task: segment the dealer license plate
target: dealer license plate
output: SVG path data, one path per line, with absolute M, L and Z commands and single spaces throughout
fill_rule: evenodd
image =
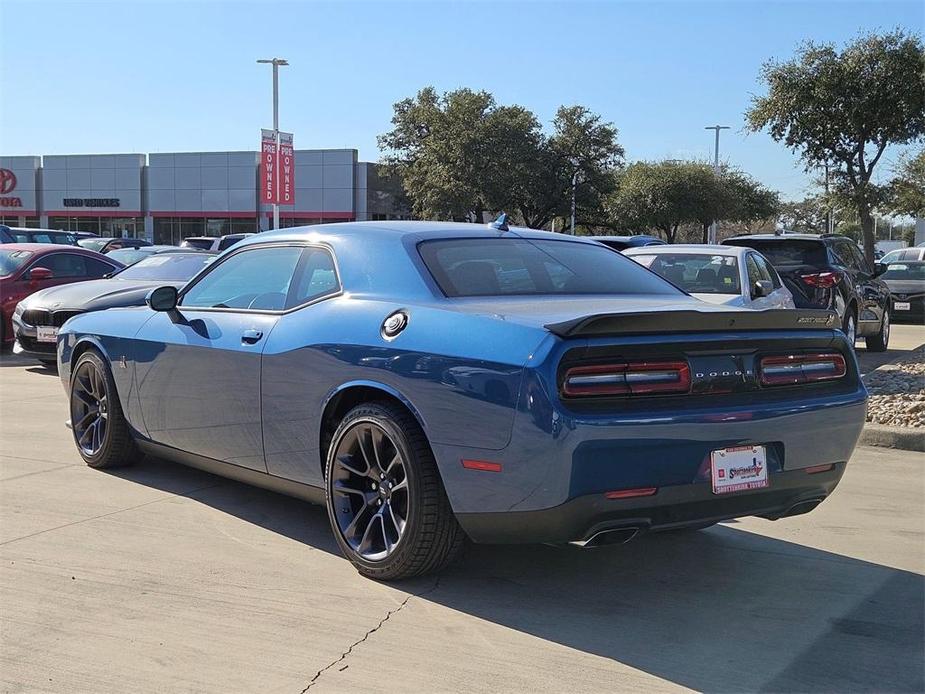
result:
M 717 450 L 712 452 L 711 460 L 713 493 L 720 494 L 769 487 L 766 456 L 766 450 L 764 446 L 742 446 Z
M 44 326 L 36 326 L 37 334 L 36 338 L 38 342 L 56 342 L 59 329 L 58 327 Z
M 911 305 L 910 302 L 894 302 L 893 306 L 895 310 L 903 311 L 907 311 L 911 309 Z

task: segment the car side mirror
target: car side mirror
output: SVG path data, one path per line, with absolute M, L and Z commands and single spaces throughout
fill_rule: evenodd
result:
M 874 276 L 877 277 L 883 274 L 888 270 L 889 266 L 886 264 L 877 261 L 874 265 Z
M 773 285 L 771 281 L 765 280 L 759 280 L 754 283 L 751 294 L 753 299 L 765 297 L 771 294 L 773 290 Z
M 28 273 L 28 279 L 31 281 L 39 281 L 51 279 L 54 275 L 53 271 L 47 268 L 41 267 L 33 267 Z
M 145 299 L 146 304 L 154 311 L 166 312 L 175 311 L 178 301 L 178 292 L 176 288 L 172 286 L 164 286 L 153 289 L 149 292 Z

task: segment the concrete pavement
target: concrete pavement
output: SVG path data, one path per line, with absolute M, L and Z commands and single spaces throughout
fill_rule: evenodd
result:
M 111 474 L 84 467 L 65 428 L 66 401 L 56 375 L 5 354 L 0 364 L 0 683 L 1 691 L 108 692 L 342 692 L 715 690 L 923 691 L 925 572 L 925 468 L 920 454 L 859 448 L 837 493 L 812 514 L 776 522 L 748 519 L 704 531 L 656 535 L 625 546 L 591 550 L 545 547 L 473 547 L 445 574 L 388 586 L 362 579 L 338 553 L 322 508 L 153 459 Z

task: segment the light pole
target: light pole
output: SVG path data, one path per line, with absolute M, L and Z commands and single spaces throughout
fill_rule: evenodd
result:
M 288 66 L 287 60 L 279 58 L 273 58 L 271 59 L 258 59 L 257 63 L 272 65 L 273 91 L 273 122 L 274 140 L 277 153 L 278 153 L 280 144 L 279 137 L 278 100 L 278 70 L 279 66 Z M 272 206 L 273 218 L 273 229 L 279 229 L 279 204 L 274 202 Z
M 571 163 L 575 167 L 571 181 L 572 190 L 571 209 L 570 233 L 573 237 L 575 234 L 576 210 L 576 196 L 578 175 L 580 171 L 579 163 L 577 159 L 570 159 Z
M 719 151 L 720 131 L 724 129 L 729 129 L 730 126 L 713 125 L 715 126 L 705 126 L 705 129 L 711 129 L 715 131 L 715 146 L 714 167 L 713 165 L 714 174 L 718 179 L 720 174 L 719 159 Z M 711 224 L 708 237 L 708 241 L 711 245 L 716 243 L 717 227 L 717 223 L 715 219 Z

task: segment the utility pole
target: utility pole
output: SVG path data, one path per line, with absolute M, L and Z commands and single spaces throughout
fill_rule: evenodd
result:
M 260 64 L 272 64 L 273 93 L 273 124 L 274 138 L 277 154 L 279 151 L 280 144 L 279 131 L 279 114 L 278 91 L 278 70 L 279 66 L 285 66 L 289 65 L 287 60 L 279 58 L 274 58 L 270 59 L 260 59 L 256 61 Z M 279 204 L 274 202 L 272 206 L 273 218 L 273 229 L 279 229 Z
M 720 175 L 719 156 L 720 131 L 724 129 L 730 129 L 730 126 L 722 126 L 717 124 L 713 126 L 705 126 L 706 129 L 715 131 L 715 149 L 714 164 L 713 168 L 715 177 L 718 179 Z M 708 240 L 709 244 L 715 244 L 717 235 L 717 223 L 715 219 L 711 224 L 709 231 Z
M 576 168 L 571 179 L 572 187 L 571 212 L 571 218 L 570 233 L 573 237 L 575 234 L 576 206 L 576 195 L 577 183 L 578 169 Z

